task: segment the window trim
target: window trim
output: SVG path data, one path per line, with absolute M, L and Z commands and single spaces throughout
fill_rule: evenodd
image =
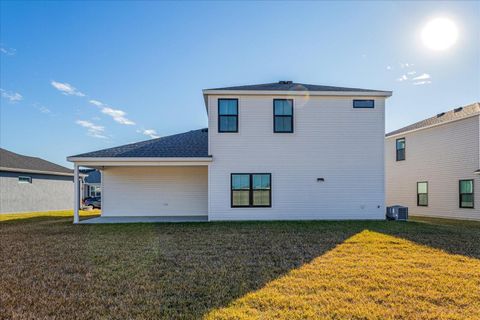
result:
M 237 98 L 218 98 L 217 101 L 217 129 L 218 133 L 238 133 L 239 131 L 239 118 L 238 120 L 239 114 L 239 99 Z M 237 111 L 236 115 L 220 115 L 220 101 L 236 101 L 237 103 Z M 229 131 L 221 130 L 220 123 L 221 116 L 229 116 L 231 117 L 235 116 L 236 118 L 236 130 L 234 131 Z
M 30 176 L 18 176 L 18 183 L 27 184 L 31 184 L 32 182 L 32 177 Z M 20 179 L 25 179 L 28 181 L 23 181 Z
M 276 133 L 294 133 L 294 107 L 294 99 L 290 99 L 276 98 L 277 99 L 273 99 L 273 132 Z M 291 116 L 287 115 L 276 115 L 275 112 L 275 102 L 278 101 L 291 101 L 292 107 L 292 114 Z M 276 117 L 280 117 L 285 118 L 290 117 L 291 119 L 291 130 L 289 131 L 277 131 L 275 125 L 275 123 Z
M 373 99 L 354 99 L 353 102 L 353 108 L 364 109 L 371 109 L 375 108 L 375 100 Z M 355 103 L 361 101 L 370 101 L 372 102 L 372 106 L 364 107 L 355 106 Z
M 417 194 L 417 206 L 426 207 L 428 207 L 429 203 L 429 185 L 428 181 L 420 181 L 418 182 L 417 183 L 417 188 L 416 192 Z M 418 187 L 420 183 L 426 183 L 427 187 L 427 192 L 425 193 L 419 193 Z M 425 204 L 420 204 L 419 197 L 419 195 L 423 195 L 426 194 L 427 196 L 427 203 Z
M 32 182 L 32 177 L 30 176 L 18 176 L 18 183 L 25 184 L 31 184 Z M 21 178 L 26 179 L 29 181 L 22 181 L 19 179 L 23 179 Z
M 475 189 L 474 191 L 474 179 L 462 179 L 460 180 L 459 181 L 459 188 L 458 192 L 459 196 L 459 208 L 472 209 L 476 208 L 475 207 L 474 196 Z M 461 193 L 461 183 L 465 181 L 471 181 L 472 183 L 472 193 Z M 471 208 L 470 206 L 464 207 L 466 206 L 462 206 L 462 195 L 466 195 L 467 194 L 471 194 L 472 196 L 472 204 Z
M 231 208 L 272 208 L 272 177 L 271 173 L 230 173 L 230 197 L 231 201 L 230 202 Z M 267 190 L 265 189 L 253 189 L 253 175 L 268 175 L 270 180 L 269 199 L 269 205 L 253 205 L 253 190 Z M 233 189 L 233 175 L 249 175 L 249 205 L 233 205 L 233 192 L 241 189 Z
M 402 138 L 397 138 L 395 141 L 396 159 L 397 163 L 399 161 L 405 161 L 406 159 L 406 138 L 404 137 Z M 398 141 L 400 140 L 404 140 L 404 148 L 402 149 L 398 149 Z M 403 159 L 399 159 L 398 155 L 398 151 L 400 150 L 404 150 Z

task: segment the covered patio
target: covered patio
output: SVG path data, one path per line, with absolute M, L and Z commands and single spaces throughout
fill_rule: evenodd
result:
M 206 129 L 202 129 L 175 135 L 68 157 L 67 160 L 74 163 L 74 224 L 80 223 L 79 215 L 80 205 L 80 181 L 79 177 L 80 167 L 84 167 L 98 169 L 101 173 L 101 202 L 102 212 L 101 217 L 84 220 L 81 223 L 167 222 L 208 221 L 208 167 L 212 160 L 208 153 L 208 133 Z

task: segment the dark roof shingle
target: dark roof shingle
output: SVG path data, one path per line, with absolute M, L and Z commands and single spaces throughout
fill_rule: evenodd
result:
M 187 132 L 159 138 L 125 145 L 76 155 L 71 158 L 83 157 L 85 158 L 92 157 L 103 157 L 107 158 L 126 157 L 170 157 L 174 158 L 179 157 L 208 157 L 208 129 L 204 129 L 194 130 Z
M 430 126 L 439 124 L 450 121 L 457 120 L 471 116 L 476 113 L 480 114 L 480 103 L 477 102 L 463 107 L 459 107 L 449 111 L 440 113 L 435 116 L 429 118 L 391 132 L 387 133 L 386 136 L 387 137 L 401 133 L 407 132 L 413 130 L 419 129 Z
M 0 148 L 0 167 L 12 170 L 13 169 L 18 169 L 18 172 L 23 172 L 20 170 L 40 171 L 54 173 L 72 174 L 73 170 L 67 168 L 45 160 L 37 157 L 33 157 L 22 155 Z
M 289 81 L 278 81 L 280 82 L 272 83 L 251 85 L 247 85 L 226 87 L 219 88 L 205 89 L 206 90 L 235 90 L 258 91 L 325 91 L 348 92 L 352 91 L 355 92 L 382 92 L 389 93 L 389 91 L 356 88 L 340 87 L 320 85 L 305 84 L 301 83 L 296 83 Z

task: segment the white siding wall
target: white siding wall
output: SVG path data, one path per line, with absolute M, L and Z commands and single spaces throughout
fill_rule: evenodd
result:
M 188 167 L 107 167 L 102 172 L 103 191 L 102 196 L 102 216 L 207 216 L 208 169 L 206 166 L 200 167 Z
M 273 133 L 273 99 L 286 96 L 209 96 L 208 102 L 209 116 L 209 153 L 214 157 L 209 169 L 209 220 L 313 219 L 381 219 L 385 218 L 384 195 L 384 98 L 375 98 L 375 109 L 353 109 L 352 104 L 353 97 L 287 97 L 294 99 L 294 133 Z M 254 173 L 272 173 L 272 208 L 230 208 L 230 173 Z M 239 133 L 218 133 L 217 124 L 217 98 L 239 98 Z M 316 182 L 319 177 L 325 178 L 325 182 Z
M 480 176 L 473 173 L 479 168 L 479 116 L 454 122 L 386 139 L 386 155 L 387 205 L 393 205 L 398 204 L 408 206 L 411 215 L 444 217 L 449 218 L 475 219 L 480 221 Z M 475 203 L 475 209 L 459 208 L 459 179 L 474 179 Z M 416 200 L 416 184 L 420 181 L 428 181 L 429 192 L 428 207 L 418 207 Z M 396 151 L 395 144 L 396 138 L 406 137 L 406 160 L 396 162 Z

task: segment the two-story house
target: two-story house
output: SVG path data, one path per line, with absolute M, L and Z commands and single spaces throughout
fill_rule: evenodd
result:
M 475 103 L 470 105 L 453 109 L 389 133 L 386 136 L 386 157 L 387 205 L 401 205 L 408 206 L 411 215 L 480 220 L 480 198 L 477 193 L 480 187 L 480 103 Z
M 102 217 L 130 217 L 132 221 L 139 217 L 156 217 L 155 221 L 202 220 L 284 220 L 317 219 L 383 219 L 385 215 L 384 134 L 385 100 L 392 92 L 384 91 L 302 84 L 282 81 L 276 83 L 209 89 L 203 90 L 209 129 L 202 129 L 118 147 L 72 156 L 67 159 L 75 163 L 75 173 L 80 166 L 102 169 Z M 75 222 L 78 221 L 78 205 L 76 201 Z

